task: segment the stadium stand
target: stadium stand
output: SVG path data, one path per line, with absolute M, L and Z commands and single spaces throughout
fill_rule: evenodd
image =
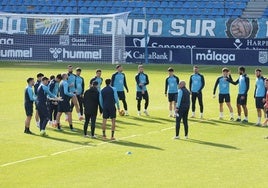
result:
M 131 16 L 141 15 L 143 12 L 143 7 L 147 7 L 147 16 L 156 17 L 162 16 L 167 17 L 174 17 L 178 16 L 189 17 L 195 16 L 206 17 L 233 17 L 256 18 L 264 16 L 268 16 L 268 0 L 217 0 L 219 1 L 211 0 L 168 0 L 160 1 L 152 0 L 144 1 L 122 0 L 2 0 L 0 3 L 0 11 L 3 12 L 17 13 L 38 14 L 107 14 L 127 11 L 131 11 Z

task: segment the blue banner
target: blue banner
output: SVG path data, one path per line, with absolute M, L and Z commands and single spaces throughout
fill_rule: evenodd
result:
M 263 38 L 268 38 L 268 22 L 267 18 L 253 19 L 231 18 L 172 18 L 164 17 L 143 19 L 145 18 L 129 18 L 127 21 L 120 17 L 99 16 L 89 15 L 85 17 L 85 15 L 58 15 L 53 17 L 49 17 L 46 15 L 30 16 L 32 15 L 23 15 L 23 17 L 16 15 L 0 14 L 0 33 L 13 34 L 46 35 L 108 35 L 106 36 L 115 35 L 120 36 L 124 35 L 131 36 L 145 36 L 145 29 L 148 28 L 148 34 L 152 37 L 179 37 L 202 38 L 238 38 L 242 39 Z

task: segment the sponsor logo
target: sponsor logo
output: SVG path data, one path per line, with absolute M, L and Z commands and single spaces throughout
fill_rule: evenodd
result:
M 235 39 L 235 42 L 233 43 L 236 48 L 236 49 L 240 49 L 240 47 L 244 44 L 239 40 L 241 39 Z
M 25 50 L 27 49 L 24 50 L 20 49 L 12 49 L 4 50 L 0 50 L 0 57 L 11 58 L 31 58 L 33 53 L 32 50 L 32 48 L 28 48 L 30 49 Z
M 251 40 L 253 39 L 249 39 L 246 41 L 247 47 L 252 47 L 252 49 L 267 49 L 268 44 L 268 40 L 266 39 L 257 39 Z
M 217 53 L 216 51 L 208 50 L 207 53 L 196 53 L 196 57 L 195 57 L 197 61 L 219 61 L 223 63 L 228 63 L 230 61 L 235 61 L 236 57 L 235 54 L 227 54 Z
M 133 39 L 133 43 L 135 47 L 146 47 L 146 41 L 148 46 L 148 44 L 150 39 L 150 37 L 147 37 L 147 42 L 145 36 L 144 38 L 139 39 L 141 38 L 135 38 Z
M 60 35 L 59 41 L 59 45 L 69 45 L 70 41 L 70 39 L 69 35 Z
M 14 43 L 14 39 L 12 38 L 0 38 L 0 44 L 9 45 L 13 45 Z
M 173 58 L 172 54 L 173 56 L 172 50 L 170 50 L 167 52 L 158 53 L 153 51 L 153 52 L 148 53 L 148 59 L 151 60 L 159 60 L 168 61 L 172 62 Z M 131 59 L 144 60 L 145 58 L 145 53 L 143 52 L 138 51 L 134 51 L 130 50 L 131 51 L 126 51 L 124 54 L 124 58 L 127 59 L 127 58 Z
M 54 60 L 55 59 L 59 58 L 59 55 L 61 55 L 63 59 L 89 59 L 100 60 L 102 57 L 102 49 L 91 51 L 78 51 L 68 50 L 64 48 L 50 48 L 49 51 L 53 56 Z
M 264 64 L 268 62 L 268 51 L 259 51 L 259 58 L 258 59 L 260 63 Z
M 226 22 L 226 33 L 227 37 L 232 38 L 255 38 L 259 28 L 257 20 L 251 20 L 238 18 L 234 19 L 232 18 Z

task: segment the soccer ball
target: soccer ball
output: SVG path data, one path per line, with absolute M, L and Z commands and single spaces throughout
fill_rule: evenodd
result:
M 125 111 L 124 110 L 120 110 L 119 113 L 120 116 L 124 116 L 125 115 Z

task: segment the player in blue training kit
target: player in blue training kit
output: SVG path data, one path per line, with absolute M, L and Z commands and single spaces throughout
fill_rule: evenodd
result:
M 190 92 L 186 89 L 186 85 L 185 81 L 181 81 L 179 84 L 178 96 L 177 100 L 176 109 L 176 134 L 174 138 L 175 139 L 179 139 L 180 123 L 182 119 L 183 121 L 185 133 L 185 138 L 188 139 L 188 114 L 190 106 Z
M 119 112 L 120 110 L 119 101 L 116 89 L 112 87 L 111 86 L 111 79 L 107 79 L 105 80 L 106 86 L 101 91 L 100 95 L 99 96 L 100 105 L 103 110 L 103 122 L 102 127 L 103 135 L 103 139 L 106 139 L 106 126 L 107 120 L 109 117 L 112 121 L 111 134 L 111 140 L 115 140 L 114 136 L 115 128 L 116 114 L 116 110 L 115 103 Z
M 190 82 L 189 86 L 192 97 L 191 96 L 192 104 L 192 117 L 195 117 L 195 111 L 196 107 L 195 106 L 196 102 L 196 98 L 198 98 L 198 100 L 200 108 L 200 117 L 203 118 L 203 104 L 202 89 L 204 88 L 205 84 L 204 76 L 203 75 L 199 73 L 199 69 L 198 66 L 194 66 L 193 69 L 194 73 L 190 78 Z
M 147 110 L 149 103 L 149 97 L 147 89 L 147 86 L 149 83 L 148 75 L 144 73 L 144 69 L 143 65 L 139 65 L 138 68 L 138 73 L 135 77 L 136 85 L 136 98 L 137 102 L 138 116 L 142 115 L 141 114 L 140 109 L 141 111 L 141 102 L 143 98 L 145 100 L 144 111 L 145 115 L 149 116 L 149 114 Z
M 215 95 L 218 84 L 219 86 L 219 98 L 220 110 L 220 114 L 219 118 L 222 119 L 223 119 L 223 103 L 225 102 L 228 108 L 229 108 L 230 116 L 230 120 L 233 121 L 234 119 L 233 113 L 233 109 L 230 102 L 231 102 L 230 95 L 229 87 L 230 83 L 226 80 L 229 78 L 232 79 L 230 75 L 229 77 L 229 69 L 227 68 L 223 68 L 222 71 L 222 76 L 218 77 L 215 83 L 213 93 L 213 98 L 215 98 Z
M 39 73 L 37 75 L 37 80 L 34 85 L 34 94 L 37 95 L 37 90 L 41 83 L 41 79 L 45 76 L 43 75 L 45 74 Z M 40 121 L 37 108 L 36 102 L 35 101 L 36 111 L 35 115 L 36 125 L 39 129 L 40 127 Z
M 90 80 L 90 85 L 92 85 L 94 81 L 97 81 L 98 82 L 98 86 L 97 87 L 100 93 L 102 82 L 103 82 L 103 78 L 101 77 L 102 71 L 99 69 L 97 69 L 96 72 L 96 76 Z
M 50 114 L 49 114 L 50 119 L 49 124 L 53 125 L 51 126 L 55 126 L 57 125 L 56 120 L 56 118 L 58 110 L 58 102 L 56 101 L 49 101 L 49 110 Z M 61 74 L 58 74 L 55 78 L 51 77 L 50 76 L 50 81 L 48 85 L 50 92 L 57 96 L 58 96 L 59 90 L 59 84 L 61 80 Z
M 235 82 L 231 79 L 226 79 L 231 83 L 235 85 L 237 85 L 238 83 L 239 89 L 237 99 L 237 105 L 238 117 L 236 121 L 239 122 L 241 122 L 241 106 L 242 106 L 244 113 L 245 117 L 242 123 L 247 123 L 248 121 L 248 117 L 247 100 L 247 95 L 249 88 L 250 81 L 249 78 L 245 72 L 245 67 L 242 66 L 238 68 L 238 72 L 240 76 L 239 77 Z
M 169 76 L 166 78 L 165 83 L 165 93 L 166 97 L 168 95 L 169 106 L 169 110 L 170 112 L 169 117 L 176 117 L 175 114 L 177 98 L 178 90 L 179 78 L 175 75 L 174 74 L 174 69 L 170 67 L 168 70 Z
M 83 119 L 81 114 L 80 113 L 80 108 L 77 96 L 76 95 L 76 76 L 77 75 L 73 74 L 73 67 L 70 65 L 68 65 L 68 79 L 67 81 L 69 85 L 69 92 L 73 93 L 74 94 L 72 98 L 71 99 L 72 104 L 75 106 L 76 111 L 78 115 L 78 119 L 81 120 Z M 66 115 L 66 120 L 68 119 Z
M 42 136 L 46 136 L 46 134 L 45 129 L 47 124 L 49 120 L 49 108 L 47 104 L 48 97 L 52 98 L 56 98 L 57 96 L 50 92 L 48 86 L 47 87 L 49 79 L 47 77 L 43 77 L 40 85 L 37 90 L 37 107 L 40 120 L 40 135 Z
M 262 75 L 262 73 L 261 69 L 256 69 L 255 72 L 256 77 L 255 86 L 254 96 L 255 100 L 255 105 L 257 110 L 257 114 L 258 116 L 256 125 L 259 126 L 261 126 L 261 122 L 262 112 L 264 108 L 265 100 L 266 96 L 265 79 Z M 264 115 L 266 115 L 265 113 Z
M 84 85 L 84 80 L 82 76 L 81 78 L 81 73 L 82 71 L 80 67 L 77 67 L 76 69 L 76 73 L 75 84 L 76 92 L 75 92 L 78 102 L 80 111 L 78 115 L 80 117 L 79 120 L 85 119 L 83 117 L 83 101 Z M 71 107 L 73 110 L 74 105 L 72 102 Z
M 111 86 L 115 88 L 116 88 L 119 99 L 120 100 L 122 100 L 123 105 L 126 117 L 127 116 L 129 115 L 127 110 L 128 110 L 125 94 L 124 89 L 125 88 L 128 94 L 128 87 L 126 81 L 126 77 L 124 73 L 122 73 L 123 70 L 122 65 L 117 65 L 116 68 L 117 72 L 112 75 L 111 82 Z
M 28 78 L 27 80 L 27 84 L 28 84 L 26 88 L 25 87 L 24 96 L 24 105 L 26 114 L 25 127 L 24 133 L 28 134 L 32 134 L 32 132 L 30 130 L 30 123 L 33 113 L 33 102 L 37 101 L 36 100 L 36 97 L 34 93 L 32 88 L 34 85 L 34 78 Z
M 58 107 L 57 122 L 57 127 L 61 132 L 60 118 L 62 114 L 63 113 L 67 114 L 68 119 L 66 120 L 69 122 L 69 126 L 71 131 L 74 131 L 72 123 L 72 119 L 71 108 L 70 101 L 71 99 L 75 94 L 71 92 L 69 92 L 69 85 L 67 79 L 68 81 L 68 74 L 64 73 L 60 76 L 62 77 L 62 81 L 60 83 L 59 90 L 59 94 L 62 99 L 62 101 L 59 101 Z

